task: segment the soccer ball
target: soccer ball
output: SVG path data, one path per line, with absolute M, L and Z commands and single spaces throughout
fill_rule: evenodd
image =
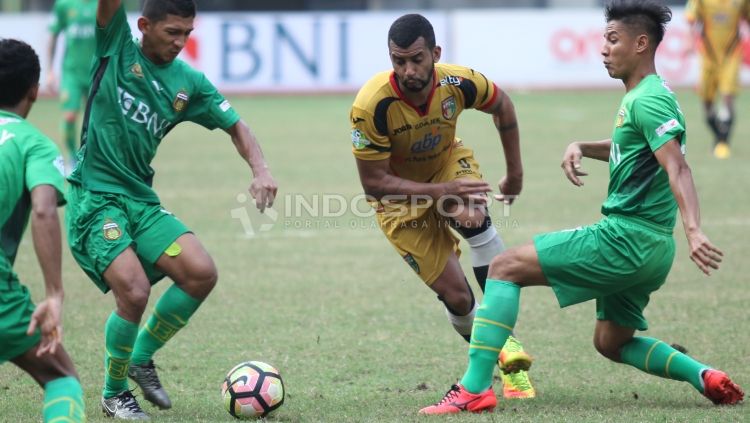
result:
M 283 404 L 285 395 L 283 381 L 277 369 L 266 363 L 258 361 L 247 361 L 239 364 L 229 371 L 222 385 L 221 391 L 224 404 L 229 413 L 237 419 L 249 419 L 265 417 Z

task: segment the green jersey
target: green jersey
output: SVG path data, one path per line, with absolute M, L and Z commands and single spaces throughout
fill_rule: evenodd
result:
M 91 64 L 95 49 L 95 35 L 97 0 L 56 0 L 53 10 L 53 19 L 49 29 L 54 34 L 64 33 L 65 47 L 62 66 L 64 72 L 71 72 L 84 79 L 88 78 Z
M 0 194 L 0 257 L 0 283 L 10 279 L 12 275 L 12 266 L 23 233 L 27 224 L 31 209 L 31 191 L 38 185 L 52 185 L 58 192 L 60 206 L 64 204 L 63 189 L 63 159 L 56 145 L 24 119 L 12 113 L 0 110 Z
M 600 211 L 605 215 L 612 213 L 641 218 L 671 229 L 675 225 L 677 204 L 669 184 L 668 176 L 655 157 L 654 152 L 672 139 L 678 139 L 684 155 L 685 150 L 686 134 L 684 116 L 673 93 L 659 75 L 649 75 L 623 97 L 615 122 L 609 159 L 610 179 L 607 198 Z
M 124 194 L 136 200 L 151 203 L 158 203 L 159 199 L 151 187 L 154 174 L 150 164 L 163 137 L 181 121 L 192 121 L 210 129 L 220 128 L 225 129 L 237 123 L 239 117 L 232 107 L 202 73 L 195 70 L 179 59 L 163 65 L 154 64 L 144 55 L 138 42 L 133 39 L 124 8 L 120 8 L 106 27 L 96 29 L 96 50 L 93 71 L 94 77 L 85 118 L 79 164 L 68 179 L 89 191 Z

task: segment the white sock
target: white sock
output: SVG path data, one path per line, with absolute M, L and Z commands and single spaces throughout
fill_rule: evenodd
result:
M 473 267 L 479 267 L 489 265 L 494 257 L 500 253 L 505 249 L 504 244 L 494 226 L 489 226 L 485 231 L 466 240 L 470 246 L 470 254 Z
M 446 315 L 448 319 L 458 334 L 464 337 L 471 335 L 472 326 L 476 311 L 478 307 L 478 303 L 475 302 L 474 306 L 471 311 L 467 314 L 463 316 L 458 316 L 454 314 L 446 307 L 445 309 Z

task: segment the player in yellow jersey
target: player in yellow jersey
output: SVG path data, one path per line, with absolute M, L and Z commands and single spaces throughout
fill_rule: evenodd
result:
M 442 49 L 436 45 L 434 31 L 429 21 L 419 14 L 408 14 L 397 19 L 391 26 L 388 36 L 389 54 L 394 70 L 378 73 L 361 88 L 351 109 L 352 143 L 361 182 L 365 192 L 373 201 L 379 225 L 397 252 L 444 304 L 448 318 L 456 331 L 469 341 L 477 303 L 459 263 L 458 239 L 452 232 L 452 227 L 468 242 L 475 275 L 483 290 L 490 261 L 505 248 L 487 212 L 489 184 L 483 180 L 473 153 L 455 134 L 457 119 L 465 109 L 476 109 L 491 114 L 501 139 L 506 161 L 507 175 L 499 182 L 500 198 L 508 204 L 521 192 L 523 172 L 520 153 L 519 134 L 513 103 L 504 92 L 482 74 L 466 67 L 438 63 Z M 526 372 L 532 361 L 516 339 L 509 337 L 500 360 L 506 397 L 528 398 L 536 395 Z
M 701 40 L 699 49 L 702 65 L 699 93 L 703 101 L 707 122 L 714 135 L 714 154 L 717 158 L 724 159 L 730 157 L 729 137 L 735 116 L 734 98 L 738 91 L 740 66 L 742 61 L 742 52 L 740 34 L 740 26 L 743 19 L 750 22 L 750 0 L 689 0 L 686 7 L 686 18 L 691 24 L 695 37 Z M 717 95 L 721 97 L 721 102 L 718 108 L 713 105 Z

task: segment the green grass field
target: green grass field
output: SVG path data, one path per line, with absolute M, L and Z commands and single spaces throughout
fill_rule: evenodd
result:
M 427 419 L 417 416 L 417 409 L 438 400 L 465 370 L 467 346 L 446 321 L 442 307 L 367 218 L 348 213 L 316 218 L 303 207 L 298 217 L 286 215 L 285 208 L 301 204 L 290 200 L 295 194 L 323 210 L 322 194 L 340 194 L 351 200 L 361 191 L 350 147 L 348 112 L 353 96 L 332 96 L 232 98 L 233 104 L 258 135 L 280 188 L 275 225 L 262 232 L 260 224 L 271 224 L 238 197 L 249 186 L 250 174 L 225 134 L 186 123 L 167 136 L 155 162 L 157 191 L 165 205 L 192 228 L 216 260 L 220 277 L 218 286 L 188 327 L 155 356 L 161 377 L 174 403 L 173 409 L 162 412 L 141 401 L 155 421 L 231 421 L 220 400 L 219 389 L 225 372 L 241 360 L 267 361 L 281 369 L 287 389 L 286 403 L 271 419 L 286 422 L 404 422 L 408 421 L 735 422 L 750 420 L 748 406 L 717 408 L 686 384 L 656 378 L 599 357 L 591 344 L 595 315 L 593 302 L 560 311 L 550 289 L 524 289 L 517 333 L 536 360 L 531 373 L 539 398 L 523 402 L 502 400 L 493 415 Z M 729 372 L 745 388 L 750 387 L 750 338 L 747 334 L 750 263 L 745 256 L 750 230 L 748 184 L 750 171 L 750 91 L 740 95 L 732 159 L 715 161 L 697 97 L 688 90 L 678 94 L 689 125 L 688 157 L 699 191 L 705 232 L 726 254 L 722 269 L 706 279 L 689 259 L 681 226 L 674 232 L 679 250 L 667 284 L 653 297 L 646 314 L 652 326 L 646 334 L 686 346 L 695 357 Z M 601 162 L 583 161 L 590 174 L 583 189 L 574 187 L 564 178 L 558 163 L 569 141 L 607 138 L 623 91 L 541 93 L 511 92 L 520 120 L 525 170 L 524 192 L 507 216 L 497 204 L 491 211 L 507 246 L 527 242 L 536 232 L 556 230 L 595 222 L 607 190 L 607 167 Z M 111 295 L 102 295 L 64 251 L 65 310 L 65 346 L 75 361 L 84 387 L 89 421 L 102 421 L 99 400 L 103 378 L 103 325 L 114 305 Z M 0 422 L 40 421 L 42 390 L 10 363 L 0 367 Z M 462 117 L 458 133 L 475 152 L 486 178 L 494 184 L 505 173 L 501 149 L 489 116 L 470 111 Z M 15 264 L 18 274 L 40 300 L 44 289 L 28 233 Z M 49 134 L 57 134 L 59 112 L 55 101 L 42 100 L 29 118 Z M 249 216 L 255 236 L 248 236 L 233 212 Z M 151 306 L 171 282 L 164 280 L 153 289 Z M 461 261 L 470 276 L 468 254 Z

